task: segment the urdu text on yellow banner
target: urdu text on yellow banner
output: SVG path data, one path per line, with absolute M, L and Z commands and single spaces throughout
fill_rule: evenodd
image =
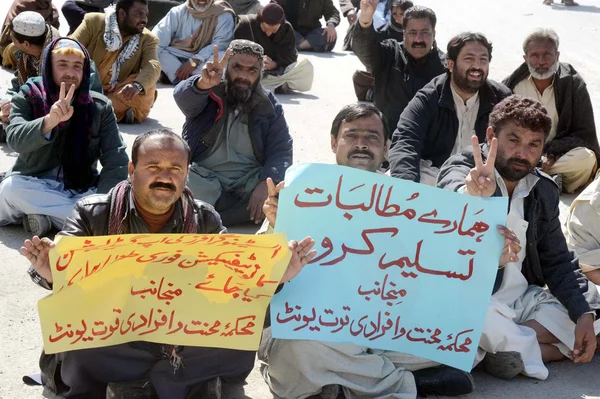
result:
M 53 275 L 53 294 L 40 300 L 38 304 L 45 350 L 48 354 L 73 350 L 114 345 L 132 341 L 146 341 L 176 345 L 201 346 L 248 350 L 257 350 L 266 310 L 291 257 L 284 234 L 264 235 L 239 235 L 145 234 L 89 237 L 57 236 L 56 246 L 50 253 L 50 263 Z

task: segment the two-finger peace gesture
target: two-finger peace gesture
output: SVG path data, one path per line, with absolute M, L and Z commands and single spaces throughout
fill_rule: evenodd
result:
M 484 164 L 477 136 L 473 135 L 472 138 L 473 154 L 475 162 L 475 168 L 471 169 L 466 179 L 466 191 L 469 195 L 484 197 L 491 197 L 494 193 L 496 189 L 495 168 L 494 168 L 497 150 L 497 138 L 492 139 L 487 159 Z
M 227 49 L 223 57 L 219 62 L 218 45 L 213 46 L 214 52 L 213 60 L 206 63 L 202 69 L 201 77 L 197 82 L 197 87 L 201 90 L 208 90 L 220 83 L 222 79 L 224 69 L 230 57 L 231 49 Z
M 69 89 L 68 94 L 66 91 L 66 87 L 64 82 L 61 82 L 60 89 L 59 98 L 52 106 L 50 110 L 49 116 L 53 125 L 55 126 L 63 122 L 68 121 L 72 117 L 74 110 L 71 104 L 73 97 L 75 92 L 76 86 L 72 84 Z

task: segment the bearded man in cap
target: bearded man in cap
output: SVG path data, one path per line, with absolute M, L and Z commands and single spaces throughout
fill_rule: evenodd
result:
M 200 74 L 205 63 L 210 60 L 213 52 L 213 47 L 217 46 L 222 55 L 233 38 L 233 33 L 237 20 L 236 14 L 225 0 L 187 0 L 185 3 L 171 9 L 163 19 L 151 30 L 159 39 L 159 59 L 163 73 L 161 81 L 175 84 L 187 79 L 191 76 Z
M 127 177 L 128 158 L 125 145 L 119 132 L 110 100 L 103 95 L 90 91 L 90 58 L 85 49 L 76 41 L 66 37 L 54 41 L 44 50 L 42 76 L 30 79 L 12 99 L 11 119 L 7 129 L 7 143 L 12 150 L 18 153 L 15 163 L 0 184 L 0 226 L 23 222 L 25 229 L 38 236 L 46 235 L 53 226 L 60 229 L 78 199 L 96 193 L 105 193 Z M 99 174 L 96 166 L 99 160 L 103 168 Z
M 295 44 L 295 35 L 292 25 L 286 20 L 283 8 L 275 3 L 270 3 L 255 15 L 251 15 L 242 17 L 234 32 L 234 38 L 248 40 L 260 44 L 263 48 L 265 54 L 263 58 L 264 68 L 262 86 L 277 93 L 286 94 L 295 91 L 307 91 L 311 89 L 314 76 L 314 70 L 312 64 L 306 58 L 298 62 L 298 54 Z
M 217 47 L 214 48 L 213 60 L 204 66 L 201 75 L 190 78 L 176 86 L 173 96 L 186 118 L 182 135 L 192 149 L 192 161 L 188 185 L 196 198 L 214 205 L 226 226 L 251 221 L 261 223 L 265 217 L 261 208 L 268 196 L 266 179 L 270 177 L 276 184 L 284 179 L 285 172 L 292 163 L 292 141 L 281 105 L 272 94 L 261 86 L 264 51 L 259 44 L 245 40 L 233 40 L 223 58 L 219 60 Z

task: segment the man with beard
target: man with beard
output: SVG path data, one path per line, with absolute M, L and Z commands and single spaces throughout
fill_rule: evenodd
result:
M 292 398 L 327 399 L 368 397 L 377 398 L 413 399 L 417 395 L 460 395 L 470 393 L 474 387 L 472 377 L 466 372 L 448 367 L 440 367 L 433 361 L 402 353 L 358 346 L 353 344 L 302 340 L 272 339 L 270 327 L 264 330 L 258 354 L 259 359 L 268 365 L 263 371 L 264 379 L 277 397 Z M 330 134 L 332 150 L 336 157 L 336 164 L 376 173 L 384 160 L 387 150 L 387 130 L 384 115 L 372 104 L 352 104 L 344 107 L 333 120 Z M 260 232 L 272 233 L 277 217 L 279 192 L 283 189 L 283 181 L 276 186 L 269 180 L 269 196 L 264 205 L 266 220 Z
M 31 11 L 24 11 L 15 17 L 11 23 L 11 34 L 12 42 L 16 51 L 14 55 L 17 61 L 17 70 L 14 77 L 11 82 L 11 86 L 7 91 L 0 101 L 0 142 L 6 142 L 6 136 L 5 129 L 9 122 L 12 96 L 18 93 L 19 89 L 29 78 L 41 75 L 40 67 L 41 65 L 41 57 L 44 47 L 60 36 L 58 30 L 46 22 L 41 14 Z
M 449 41 L 447 48 L 448 72 L 435 78 L 418 92 L 401 114 L 396 130 L 393 134 L 390 152 L 390 171 L 392 176 L 435 186 L 439 167 L 450 157 L 470 145 L 472 134 L 484 141 L 490 112 L 495 105 L 511 94 L 510 90 L 502 84 L 487 79 L 492 55 L 492 46 L 485 36 L 479 33 L 465 32 L 456 36 Z
M 145 27 L 148 19 L 147 0 L 118 0 L 115 10 L 109 10 L 105 13 L 88 13 L 83 22 L 72 36 L 87 48 L 93 61 L 96 63 L 104 92 L 112 102 L 118 122 L 128 123 L 141 122 L 147 118 L 156 96 L 156 83 L 160 75 L 161 68 L 157 55 L 158 39 Z
M 49 355 L 42 354 L 40 362 L 43 383 L 51 391 L 65 398 L 172 398 L 185 399 L 200 398 L 221 399 L 221 378 L 226 382 L 243 382 L 254 366 L 255 351 L 250 351 L 203 347 L 166 345 L 143 341 L 137 341 L 108 347 L 70 351 Z M 219 216 L 211 206 L 195 199 L 185 185 L 191 158 L 190 148 L 180 136 L 167 129 L 158 129 L 136 136 L 132 149 L 132 160 L 128 165 L 129 179 L 120 183 L 107 194 L 90 196 L 77 202 L 59 235 L 76 236 L 88 236 L 134 234 L 217 234 L 226 233 Z M 48 239 L 34 238 L 25 242 L 20 252 L 31 262 L 29 273 L 33 281 L 47 289 L 51 289 L 53 280 L 47 253 L 55 244 Z M 310 251 L 315 242 L 308 237 L 300 242 L 289 241 L 292 257 L 281 282 L 290 281 L 312 258 L 316 251 Z
M 542 104 L 531 98 L 514 95 L 496 105 L 490 115 L 485 144 L 479 145 L 478 136 L 471 137 L 473 147 L 449 158 L 439 172 L 438 187 L 480 197 L 503 196 L 509 198 L 507 227 L 513 231 L 518 248 L 510 261 L 500 264 L 477 355 L 478 362 L 485 356 L 483 366 L 486 371 L 499 378 L 510 379 L 521 373 L 527 376 L 543 380 L 547 378 L 548 371 L 544 363 L 569 357 L 576 363 L 586 363 L 592 360 L 597 343 L 595 335 L 600 332 L 600 321 L 593 322 L 600 313 L 600 296 L 596 288 L 581 272 L 577 258 L 568 249 L 559 218 L 559 194 L 553 180 L 536 167 L 542 155 L 545 141 L 551 130 L 552 121 Z
M 566 192 L 571 193 L 588 184 L 594 175 L 600 155 L 600 149 L 597 136 L 591 100 L 584 80 L 570 64 L 559 62 L 559 38 L 554 30 L 541 28 L 535 30 L 526 37 L 523 44 L 524 58 L 525 62 L 503 81 L 516 94 L 534 98 L 541 102 L 548 111 L 552 121 L 552 128 L 546 141 L 542 159 L 542 168 L 547 174 L 559 176 L 558 181 L 562 181 L 562 187 Z
M 185 3 L 171 9 L 163 19 L 151 30 L 159 39 L 159 59 L 163 73 L 161 81 L 175 84 L 192 76 L 201 74 L 204 65 L 212 59 L 213 47 L 217 46 L 222 55 L 233 38 L 234 29 L 237 22 L 236 14 L 225 0 L 187 0 Z
M 354 30 L 353 45 L 355 53 L 373 76 L 375 84 L 374 97 L 375 104 L 385 115 L 390 131 L 386 133 L 389 139 L 398 123 L 399 116 L 417 92 L 438 75 L 443 74 L 446 69 L 446 57 L 437 47 L 435 43 L 435 28 L 437 20 L 435 13 L 431 9 L 420 6 L 411 7 L 403 14 L 403 25 L 406 34 L 403 43 L 390 39 L 379 42 L 377 33 L 374 29 L 372 19 L 378 0 L 362 0 L 361 5 L 361 14 Z M 360 79 L 360 75 L 355 74 L 354 80 Z
M 259 44 L 245 40 L 233 40 L 223 58 L 219 61 L 217 49 L 215 45 L 213 60 L 205 65 L 201 74 L 182 82 L 175 88 L 174 97 L 186 118 L 182 135 L 192 148 L 192 162 L 189 185 L 195 197 L 214 205 L 226 226 L 252 221 L 258 225 L 264 218 L 262 207 L 267 197 L 266 179 L 270 178 L 277 183 L 284 180 L 285 171 L 292 163 L 292 141 L 281 105 L 271 93 L 261 87 L 264 57 L 263 49 Z
M 12 150 L 19 153 L 15 163 L 0 184 L 0 225 L 22 223 L 27 231 L 39 236 L 47 234 L 53 225 L 60 229 L 78 199 L 97 192 L 105 193 L 125 178 L 128 159 L 123 141 L 120 135 L 110 100 L 101 94 L 89 91 L 90 69 L 90 60 L 86 50 L 74 39 L 62 38 L 54 41 L 44 50 L 42 76 L 30 79 L 12 99 L 11 120 L 7 130 L 7 143 Z M 102 166 L 101 172 L 96 171 L 98 159 Z
M 269 3 L 255 15 L 243 16 L 234 32 L 234 38 L 252 41 L 262 46 L 264 50 L 264 70 L 262 82 L 263 87 L 276 93 L 289 94 L 295 90 L 300 91 L 307 91 L 311 89 L 314 75 L 313 65 L 306 58 L 298 62 L 298 53 L 295 46 L 295 36 L 293 28 L 290 23 L 286 21 L 283 9 L 276 3 Z

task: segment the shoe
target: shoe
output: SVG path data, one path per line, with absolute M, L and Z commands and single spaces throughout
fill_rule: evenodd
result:
M 287 83 L 285 83 L 275 89 L 275 93 L 278 94 L 291 94 L 294 92 L 289 86 Z
M 128 108 L 122 120 L 121 119 L 121 123 L 128 124 L 134 124 L 135 122 L 135 113 L 133 109 L 134 108 Z
M 524 371 L 524 364 L 521 355 L 517 352 L 511 352 L 486 353 L 485 357 L 481 363 L 484 370 L 489 374 L 497 378 L 507 380 L 513 379 L 522 372 Z
M 217 377 L 206 382 L 201 386 L 199 390 L 193 392 L 193 395 L 188 395 L 187 398 L 189 399 L 193 398 L 196 399 L 221 399 L 222 395 L 221 393 L 222 387 L 221 378 Z
M 566 6 L 579 6 L 579 4 L 572 0 L 562 0 L 562 3 Z
M 543 3 L 545 5 L 551 5 L 553 4 L 553 0 L 544 0 Z
M 45 236 L 49 233 L 52 228 L 52 224 L 50 218 L 45 215 L 34 214 L 30 215 L 23 216 L 22 221 L 23 226 L 26 232 L 31 232 L 33 236 L 37 236 L 41 238 Z
M 341 387 L 340 385 L 333 384 L 331 385 L 326 385 L 324 386 L 319 394 L 311 396 L 307 399 L 337 399 L 341 392 L 342 392 Z
M 470 393 L 474 390 L 474 379 L 469 373 L 450 367 L 436 367 L 419 370 L 413 372 L 417 389 L 417 393 L 421 396 L 431 396 L 435 395 L 444 396 L 453 396 L 462 395 Z
M 109 383 L 106 390 L 106 399 L 157 399 L 158 396 L 150 381 L 144 380 L 139 381 L 126 382 L 114 383 Z

